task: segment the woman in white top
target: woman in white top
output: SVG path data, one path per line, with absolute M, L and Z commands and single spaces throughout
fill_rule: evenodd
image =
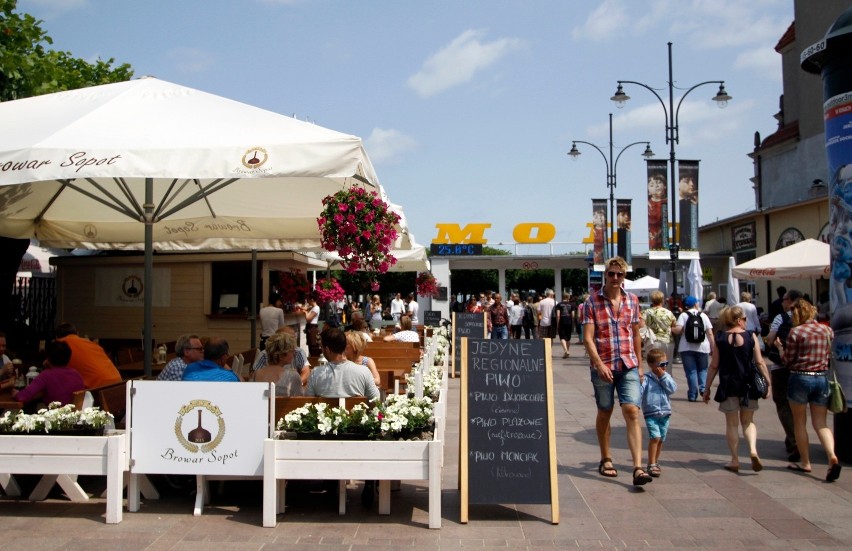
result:
M 382 321 L 382 305 L 380 295 L 373 295 L 368 306 L 369 312 L 369 317 L 370 325 L 374 328 L 380 328 Z
M 319 356 L 322 352 L 322 348 L 319 337 L 318 325 L 320 309 L 313 294 L 307 297 L 308 305 L 302 309 L 306 317 L 306 327 L 305 329 L 309 351 L 309 355 L 314 356 Z
M 420 342 L 420 338 L 417 332 L 412 329 L 412 322 L 410 317 L 406 316 L 402 316 L 400 320 L 400 330 L 391 335 L 384 337 L 384 340 L 390 342 L 394 341 L 401 342 Z

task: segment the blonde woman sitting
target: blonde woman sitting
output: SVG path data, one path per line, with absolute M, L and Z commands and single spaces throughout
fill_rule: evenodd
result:
M 347 331 L 345 335 L 347 343 L 345 351 L 346 358 L 352 362 L 367 367 L 370 371 L 377 387 L 381 388 L 381 379 L 375 363 L 373 359 L 362 355 L 367 346 L 367 342 L 362 332 L 358 331 Z
M 301 377 L 292 364 L 294 356 L 295 339 L 293 335 L 285 333 L 276 333 L 269 337 L 266 343 L 266 352 L 268 359 L 268 363 L 264 369 L 255 372 L 251 379 L 256 382 L 273 382 L 276 386 L 276 396 L 303 396 L 303 389 Z

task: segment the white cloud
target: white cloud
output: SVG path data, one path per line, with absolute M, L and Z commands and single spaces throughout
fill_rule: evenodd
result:
M 167 55 L 172 61 L 175 67 L 182 71 L 193 73 L 201 73 L 214 64 L 214 57 L 208 52 L 204 50 L 196 48 L 177 48 L 169 51 Z
M 628 25 L 627 7 L 622 0 L 604 0 L 596 9 L 592 11 L 584 24 L 572 30 L 572 36 L 576 41 L 587 40 L 595 42 L 604 42 L 612 39 Z
M 485 34 L 483 30 L 467 30 L 462 33 L 449 44 L 426 60 L 420 70 L 408 79 L 407 83 L 420 97 L 430 97 L 458 85 L 471 81 L 476 73 L 494 64 L 510 52 L 521 47 L 522 41 L 512 38 L 505 38 L 487 42 L 482 41 Z
M 777 82 L 781 81 L 782 74 L 781 67 L 781 56 L 772 49 L 766 48 L 758 48 L 752 50 L 744 51 L 737 56 L 734 63 L 734 67 L 738 69 L 750 70 L 760 74 Z
M 397 130 L 391 129 L 374 128 L 365 142 L 365 146 L 370 157 L 373 162 L 394 162 L 402 153 L 416 148 L 418 144 L 415 139 Z

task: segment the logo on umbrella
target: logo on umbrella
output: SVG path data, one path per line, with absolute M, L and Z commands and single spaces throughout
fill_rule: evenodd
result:
M 242 158 L 242 162 L 243 166 L 249 169 L 257 169 L 267 162 L 268 158 L 268 152 L 263 148 L 257 147 L 249 149 L 245 152 Z

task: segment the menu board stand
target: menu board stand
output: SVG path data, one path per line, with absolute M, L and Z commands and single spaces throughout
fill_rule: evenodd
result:
M 486 315 L 484 312 L 480 313 L 454 313 L 452 315 L 452 349 L 450 377 L 455 378 L 457 371 L 460 372 L 462 363 L 461 342 L 461 337 L 484 338 L 487 336 L 486 322 Z
M 460 523 L 468 523 L 470 504 L 551 504 L 551 523 L 559 524 L 559 511 L 555 438 L 555 413 L 553 399 L 553 382 L 550 339 L 504 340 L 471 339 L 461 338 L 461 379 L 459 468 L 461 505 Z

